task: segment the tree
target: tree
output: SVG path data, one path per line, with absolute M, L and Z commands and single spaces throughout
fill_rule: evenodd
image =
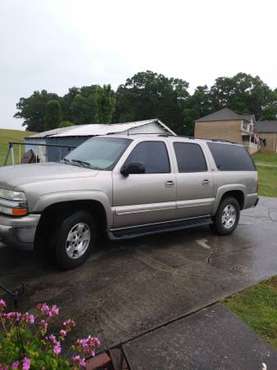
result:
M 235 111 L 239 113 L 248 113 L 255 114 L 257 120 L 262 117 L 263 108 L 272 101 L 272 92 L 268 86 L 261 80 L 259 76 L 254 77 L 248 74 L 243 73 L 239 73 L 232 77 L 221 77 L 217 78 L 215 84 L 210 88 L 210 93 L 214 108 L 217 110 L 227 106 Z
M 161 74 L 159 74 L 149 71 L 144 72 L 140 72 L 128 79 L 124 85 L 120 85 L 117 91 L 117 100 L 114 120 L 119 122 L 126 121 L 141 120 L 158 117 L 173 129 L 180 133 L 185 132 L 183 111 L 184 103 L 189 95 L 188 90 L 188 83 L 180 79 L 172 78 L 168 78 Z
M 26 98 L 21 97 L 16 106 L 18 112 L 15 113 L 14 117 L 19 118 L 24 118 L 23 125 L 27 130 L 31 131 L 40 132 L 45 130 L 45 119 L 46 107 L 47 103 L 51 100 L 58 100 L 59 98 L 57 94 L 49 93 L 45 90 L 40 91 L 35 91 L 30 97 Z
M 45 128 L 46 130 L 50 130 L 59 127 L 60 124 L 62 120 L 62 113 L 61 106 L 58 100 L 51 100 L 47 102 L 44 120 L 45 120 Z
M 195 120 L 206 115 L 215 111 L 214 105 L 210 95 L 210 91 L 206 85 L 202 86 L 198 86 L 195 90 L 193 94 L 185 101 L 183 111 L 185 124 L 185 128 L 186 134 L 192 136 L 194 133 L 194 126 Z
M 98 87 L 96 91 L 97 114 L 97 115 L 96 119 L 98 123 L 111 123 L 112 119 L 115 109 L 116 97 L 114 91 L 112 90 L 110 85 L 105 85 L 102 87 Z

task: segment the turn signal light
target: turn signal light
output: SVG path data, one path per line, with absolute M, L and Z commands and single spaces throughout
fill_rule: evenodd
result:
M 23 216 L 27 214 L 28 212 L 29 211 L 25 208 L 12 208 L 11 211 L 12 215 L 15 216 Z

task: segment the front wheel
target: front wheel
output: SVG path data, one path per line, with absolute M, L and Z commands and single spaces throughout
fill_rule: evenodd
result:
M 93 217 L 88 213 L 84 211 L 78 211 L 71 215 L 64 218 L 61 223 L 59 228 L 57 231 L 54 244 L 56 261 L 59 267 L 63 269 L 69 269 L 74 268 L 84 263 L 95 245 L 96 231 L 95 223 Z
M 238 201 L 233 197 L 225 197 L 221 202 L 219 206 L 211 226 L 212 231 L 219 235 L 227 235 L 232 233 L 236 228 L 238 224 L 240 216 L 240 207 Z

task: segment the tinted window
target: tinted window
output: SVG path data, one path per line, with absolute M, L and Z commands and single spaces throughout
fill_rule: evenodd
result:
M 170 172 L 170 168 L 169 159 L 166 146 L 163 142 L 149 141 L 143 142 L 138 144 L 131 153 L 127 159 L 126 164 L 133 162 L 139 162 L 143 164 L 145 168 L 145 173 L 166 173 Z
M 202 172 L 207 171 L 207 166 L 205 158 L 203 152 L 201 148 L 198 144 L 186 143 L 174 143 L 174 147 L 178 165 L 178 170 L 183 173 L 196 172 Z
M 235 145 L 218 143 L 208 142 L 208 145 L 210 149 L 216 163 L 218 169 L 224 171 L 254 171 L 256 170 L 252 160 L 250 156 L 244 147 Z

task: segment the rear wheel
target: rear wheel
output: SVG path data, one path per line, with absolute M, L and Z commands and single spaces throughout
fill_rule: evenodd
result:
M 232 233 L 236 228 L 238 224 L 240 216 L 240 207 L 238 201 L 233 197 L 225 197 L 221 202 L 219 206 L 211 226 L 212 231 L 219 235 L 227 235 Z
M 90 254 L 95 244 L 96 236 L 96 229 L 93 217 L 87 211 L 78 211 L 73 214 L 68 216 L 65 216 L 55 234 L 53 246 L 54 248 L 56 261 L 59 267 L 63 269 L 69 269 L 74 268 L 84 263 Z

